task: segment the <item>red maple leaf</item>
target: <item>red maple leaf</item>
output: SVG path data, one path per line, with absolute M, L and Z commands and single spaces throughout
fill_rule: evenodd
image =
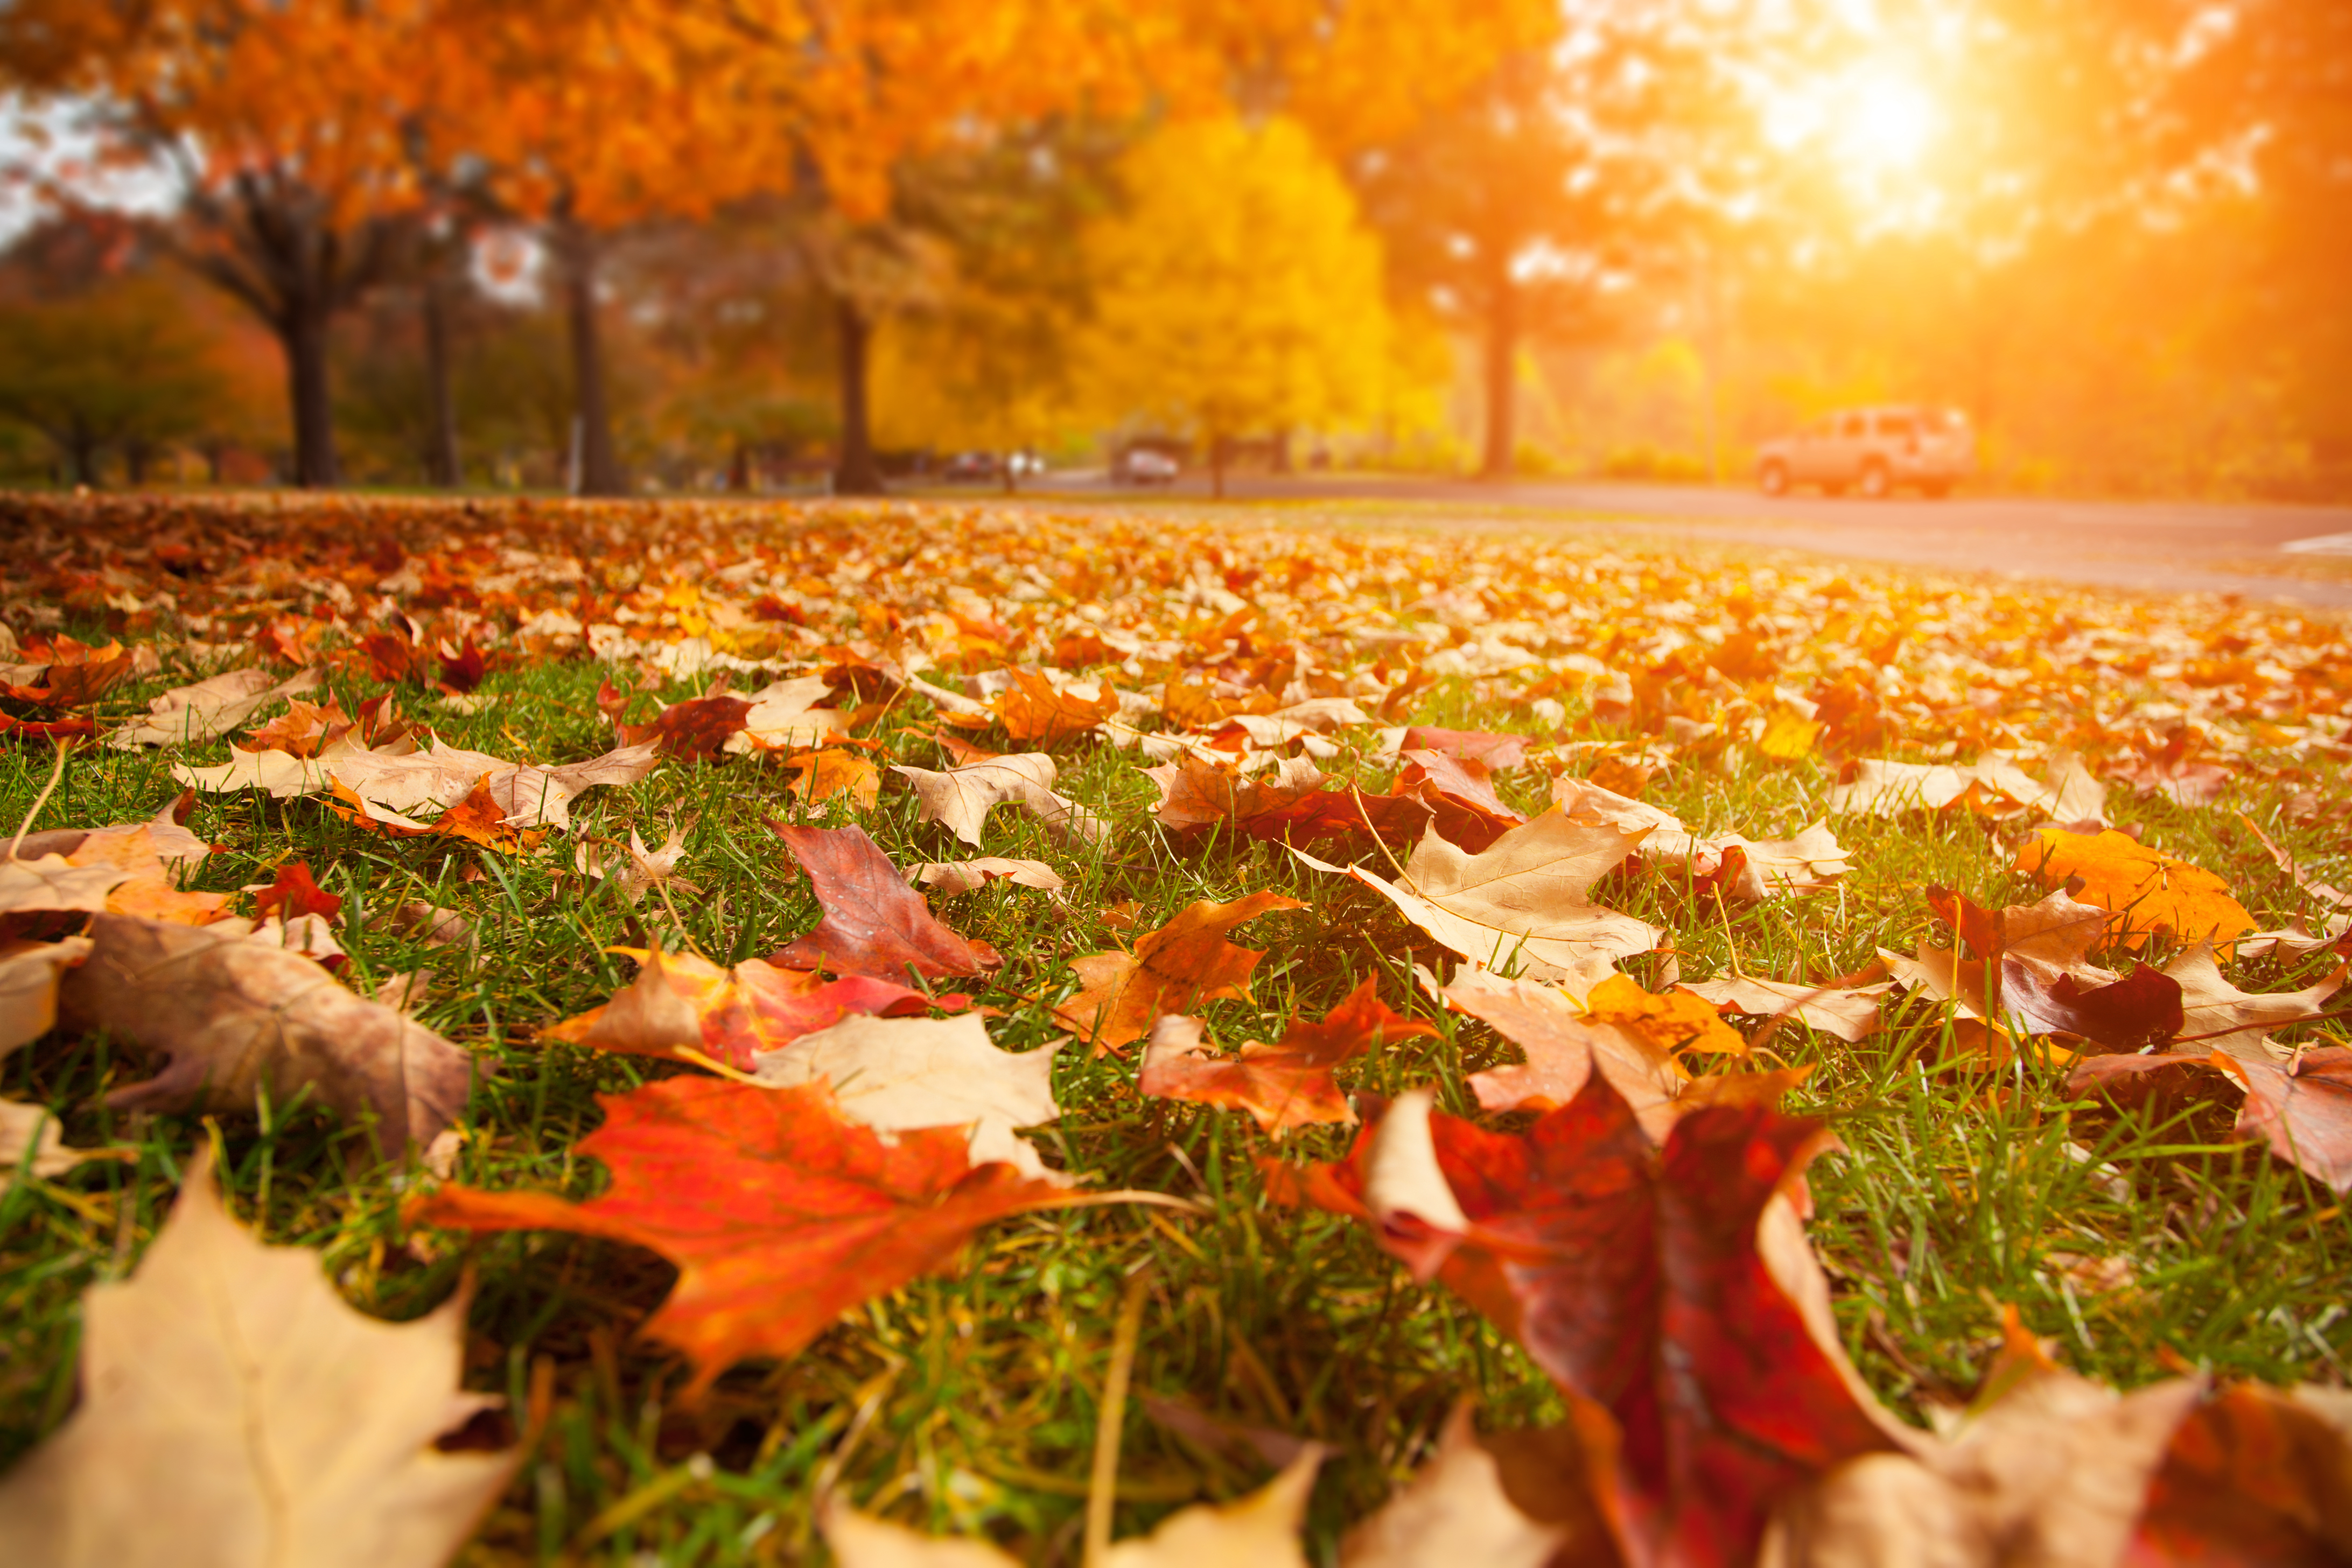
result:
M 1473 855 L 1483 851 L 1506 832 L 1527 822 L 1527 817 L 1505 805 L 1493 791 L 1490 769 L 1482 762 L 1429 750 L 1406 750 L 1401 753 L 1406 763 L 1397 780 L 1396 795 L 1419 797 L 1434 812 L 1433 828 L 1444 837 Z
M 641 725 L 615 725 L 622 743 L 631 745 L 654 741 L 663 755 L 682 759 L 713 761 L 722 756 L 725 741 L 740 731 L 752 705 L 742 698 L 722 695 L 689 700 L 666 707 L 651 722 Z
M 947 1266 L 980 1226 L 1013 1214 L 1069 1202 L 1069 1189 L 1022 1176 L 1009 1163 L 969 1163 L 967 1127 L 902 1131 L 894 1142 L 841 1115 L 829 1085 L 819 1082 L 778 1090 L 698 1076 L 658 1080 L 620 1096 L 600 1097 L 606 1123 L 576 1146 L 609 1167 L 613 1182 L 604 1195 L 579 1205 L 543 1192 L 492 1193 L 447 1184 L 409 1205 L 406 1222 L 471 1230 L 560 1229 L 632 1243 L 656 1251 L 681 1269 L 676 1286 L 643 1331 L 683 1350 L 695 1365 L 687 1397 L 697 1398 L 725 1368 L 748 1355 L 791 1357 L 856 1306 Z
M 924 979 L 978 975 L 1002 967 L 1003 958 L 987 943 L 968 941 L 932 917 L 924 900 L 864 830 L 855 826 L 833 829 L 796 826 L 770 821 L 769 825 L 809 875 L 825 916 L 815 929 L 778 951 L 769 962 L 784 968 L 827 970 L 838 975 L 863 975 L 903 984 L 910 969 Z
M 1407 728 L 1400 742 L 1403 750 L 1431 750 L 1458 760 L 1476 761 L 1491 770 L 1521 766 L 1526 761 L 1526 750 L 1529 737 L 1518 734 L 1453 730 L 1415 724 Z
M 1300 1126 L 1355 1121 L 1333 1077 L 1337 1067 L 1391 1038 L 1438 1034 L 1433 1026 L 1398 1016 L 1378 997 L 1376 976 L 1369 976 L 1320 1022 L 1293 1019 L 1279 1044 L 1245 1043 L 1234 1056 L 1189 1050 L 1190 1041 L 1164 1046 L 1157 1032 L 1143 1061 L 1139 1086 L 1143 1094 L 1247 1110 L 1268 1133 Z
M 343 900 L 341 896 L 330 894 L 318 888 L 306 862 L 299 859 L 279 867 L 275 881 L 256 892 L 255 911 L 257 921 L 278 916 L 290 921 L 313 913 L 332 921 L 337 916 Z
M 1587 1445 L 1593 1495 L 1606 1500 L 1629 1564 L 1748 1563 L 1776 1504 L 1841 1461 L 1891 1447 L 1759 1256 L 1757 1230 L 1769 1202 L 1830 1140 L 1819 1124 L 1757 1106 L 1704 1108 L 1678 1121 L 1662 1149 L 1649 1141 L 1619 1092 L 1595 1073 L 1576 1098 L 1520 1134 L 1496 1133 L 1440 1112 L 1430 1117 L 1437 1163 L 1470 1225 L 1458 1237 L 1432 1232 L 1405 1215 L 1381 1230 L 1382 1246 L 1418 1266 L 1436 1262 L 1439 1277 L 1518 1341 L 1567 1394 L 1581 1420 L 1604 1413 L 1616 1442 Z M 1307 1168 L 1289 1188 L 1322 1207 L 1373 1222 L 1364 1197 L 1376 1124 L 1360 1134 L 1348 1162 Z
M 488 657 L 468 632 L 460 647 L 453 651 L 446 641 L 442 643 L 438 687 L 446 692 L 461 695 L 474 691 L 485 678 L 489 667 Z

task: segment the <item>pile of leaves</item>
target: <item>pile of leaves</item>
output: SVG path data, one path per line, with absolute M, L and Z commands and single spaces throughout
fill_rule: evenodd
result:
M 8 1305 L 0 1538 L 30 1562 L 146 1562 L 199 1532 L 292 1562 L 739 1561 L 943 1562 L 1685 1563 L 2337 1562 L 2352 1550 L 2343 1196 L 2352 1190 L 2352 1051 L 2340 1036 L 2352 902 L 2336 886 L 2352 650 L 2342 623 L 2217 602 L 2087 597 L 1727 554 L 1675 560 L 1565 531 L 1514 537 L 1028 510 L 153 499 L 8 502 L 0 549 L 1 1299 Z

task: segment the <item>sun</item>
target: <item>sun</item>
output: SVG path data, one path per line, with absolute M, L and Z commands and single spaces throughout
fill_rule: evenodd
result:
M 1830 114 L 1840 161 L 1858 174 L 1895 174 L 1913 168 L 1922 161 L 1935 140 L 1940 118 L 1935 98 L 1916 78 L 1899 66 L 1874 63 L 1853 68 L 1839 85 Z

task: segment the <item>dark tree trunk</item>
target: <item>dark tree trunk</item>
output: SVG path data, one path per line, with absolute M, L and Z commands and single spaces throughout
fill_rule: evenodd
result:
M 751 491 L 751 466 L 749 444 L 740 436 L 733 444 L 727 481 L 728 489 L 740 493 Z
M 430 425 L 425 458 L 428 482 L 439 488 L 457 488 L 462 482 L 463 473 L 458 447 L 452 381 L 447 301 L 439 278 L 428 276 L 421 287 Z
M 77 426 L 67 432 L 65 440 L 61 443 L 70 482 L 76 485 L 96 486 L 100 482 L 97 468 L 98 445 L 91 434 Z
M 333 416 L 328 359 L 330 315 L 323 303 L 308 298 L 290 301 L 278 325 L 280 341 L 287 362 L 295 440 L 293 480 L 301 489 L 332 488 L 341 482 L 333 434 Z
M 880 495 L 887 490 L 875 459 L 870 438 L 867 375 L 873 325 L 845 294 L 835 302 L 840 353 L 839 363 L 841 429 L 840 450 L 832 489 L 837 495 Z
M 595 247 L 593 238 L 576 225 L 564 223 L 559 244 L 564 265 L 564 287 L 573 374 L 578 439 L 579 493 L 585 496 L 619 497 L 629 491 L 613 436 L 595 292 Z
M 1480 478 L 1489 480 L 1504 480 L 1511 477 L 1515 464 L 1516 362 L 1519 333 L 1517 289 L 1506 269 L 1498 268 L 1487 289 L 1486 342 L 1485 346 L 1486 412 L 1486 442 Z
M 134 488 L 145 485 L 152 450 L 151 445 L 145 440 L 134 438 L 127 442 L 124 448 L 126 480 L 129 485 Z
M 1225 472 L 1228 455 L 1228 444 L 1224 437 L 1218 435 L 1212 437 L 1209 442 L 1213 499 L 1223 500 L 1225 493 Z

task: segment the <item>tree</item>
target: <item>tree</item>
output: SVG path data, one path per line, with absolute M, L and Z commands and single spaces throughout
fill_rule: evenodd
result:
M 286 363 L 298 484 L 331 485 L 338 481 L 327 356 L 330 322 L 377 280 L 415 195 L 404 140 L 442 72 L 436 54 L 447 42 L 425 25 L 423 6 L 392 4 L 276 3 L 272 0 L 160 0 L 136 5 L 75 0 L 21 0 L 0 10 L 0 70 L 17 88 L 84 100 L 115 153 L 164 161 L 176 168 L 185 190 L 181 213 L 162 230 L 190 268 L 249 308 L 278 339 Z
M 1360 221 L 1353 195 L 1297 122 L 1276 118 L 1255 128 L 1224 116 L 1171 124 L 1121 162 L 1127 209 L 1086 236 L 1087 261 L 1098 288 L 1087 354 L 1096 396 L 1109 413 L 1160 419 L 1205 442 L 1220 497 L 1227 448 L 1236 437 L 1355 422 L 1378 412 L 1366 392 L 1381 384 L 1390 336 L 1378 242 Z
M 215 360 L 213 342 L 190 321 L 185 300 L 165 281 L 151 275 L 112 279 L 70 297 L 12 300 L 0 306 L 0 415 L 36 429 L 54 448 L 69 482 L 98 483 L 100 454 L 111 448 L 124 455 L 132 482 L 140 482 L 150 453 L 200 433 L 226 399 L 226 379 Z
M 1507 55 L 1460 99 L 1392 142 L 1370 150 L 1355 162 L 1367 208 L 1387 238 L 1398 281 L 1475 337 L 1481 358 L 1486 426 L 1481 477 L 1507 479 L 1515 464 L 1517 372 L 1525 345 L 1590 334 L 1601 312 L 1603 288 L 1662 234 L 1670 190 L 1664 133 L 1670 103 L 1706 101 L 1690 83 L 1693 45 L 1671 6 L 1654 4 L 1599 10 L 1579 5 L 1579 24 L 1554 48 Z

